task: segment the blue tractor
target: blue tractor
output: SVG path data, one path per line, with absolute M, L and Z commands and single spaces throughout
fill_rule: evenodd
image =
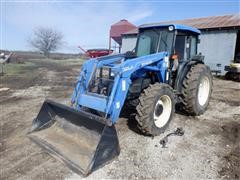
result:
M 202 114 L 206 111 L 209 101 L 212 89 L 212 77 L 209 67 L 204 64 L 204 56 L 197 54 L 197 45 L 199 41 L 198 37 L 201 32 L 197 29 L 182 25 L 172 24 L 167 25 L 158 25 L 154 26 L 144 25 L 139 28 L 139 33 L 135 50 L 131 52 L 127 52 L 123 54 L 112 55 L 90 59 L 83 64 L 82 68 L 73 93 L 71 101 L 72 107 L 67 106 L 48 100 L 44 102 L 38 115 L 33 122 L 32 129 L 28 136 L 32 140 L 69 166 L 75 172 L 87 175 L 104 164 L 116 157 L 120 152 L 120 148 L 116 131 L 114 125 L 118 120 L 123 107 L 132 107 L 136 110 L 135 115 L 139 130 L 144 134 L 151 136 L 156 136 L 163 132 L 168 126 L 172 118 L 175 111 L 175 105 L 180 110 L 191 115 L 198 115 Z

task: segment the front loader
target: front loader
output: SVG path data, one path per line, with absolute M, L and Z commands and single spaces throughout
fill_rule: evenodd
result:
M 165 131 L 172 118 L 177 102 L 179 109 L 191 115 L 198 115 L 202 114 L 206 111 L 211 93 L 212 87 L 212 77 L 209 68 L 203 63 L 204 56 L 197 54 L 197 48 L 198 38 L 200 31 L 194 28 L 182 25 L 171 24 L 167 25 L 150 26 L 146 25 L 139 28 L 139 34 L 135 50 L 134 52 L 128 52 L 124 54 L 112 55 L 88 60 L 83 65 L 71 99 L 72 107 L 67 106 L 48 100 L 44 102 L 37 117 L 34 119 L 31 132 L 28 134 L 29 138 L 49 152 L 55 157 L 62 161 L 74 171 L 80 174 L 87 175 L 98 168 L 115 158 L 120 153 L 120 149 L 116 130 L 114 126 L 118 119 L 123 106 L 130 105 L 136 109 L 136 120 L 138 123 L 138 128 L 145 134 L 151 136 L 156 136 Z

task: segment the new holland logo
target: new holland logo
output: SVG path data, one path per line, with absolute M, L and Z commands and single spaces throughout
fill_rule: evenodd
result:
M 152 63 L 152 61 L 149 61 L 141 63 L 141 65 L 142 67 L 148 65 Z

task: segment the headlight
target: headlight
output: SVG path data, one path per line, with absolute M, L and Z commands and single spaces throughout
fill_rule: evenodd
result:
M 164 57 L 164 62 L 167 68 L 169 67 L 169 57 L 167 56 Z
M 174 26 L 170 25 L 172 26 L 169 26 L 168 29 L 169 31 L 173 31 L 174 30 Z
M 116 75 L 112 72 L 111 71 L 110 76 L 114 77 Z

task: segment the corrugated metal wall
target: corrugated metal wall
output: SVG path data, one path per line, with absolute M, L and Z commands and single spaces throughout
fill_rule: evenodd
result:
M 135 47 L 136 46 L 137 36 L 132 36 L 133 35 L 129 36 L 123 36 L 122 41 L 122 46 L 121 53 L 124 53 L 128 51 L 132 51 Z
M 205 63 L 209 65 L 212 70 L 221 70 L 222 74 L 224 74 L 224 66 L 229 64 L 234 57 L 236 43 L 237 31 L 234 30 L 230 31 L 226 30 L 222 30 L 220 31 L 214 31 L 202 32 L 201 36 L 200 37 L 201 41 L 198 48 L 198 52 L 202 52 L 203 55 L 205 55 Z M 217 64 L 221 64 L 221 67 L 217 67 Z

